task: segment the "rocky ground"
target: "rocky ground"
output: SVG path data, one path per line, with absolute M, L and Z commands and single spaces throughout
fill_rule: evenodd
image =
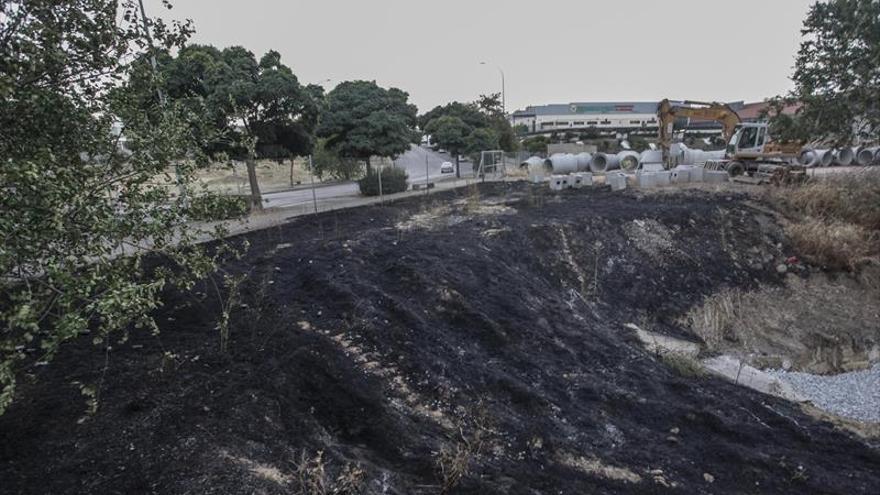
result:
M 218 297 L 210 282 L 189 293 L 168 293 L 157 317 L 162 332 L 156 336 L 135 332 L 110 350 L 93 348 L 86 340 L 68 346 L 52 365 L 35 369 L 11 410 L 0 419 L 0 484 L 6 493 L 332 493 L 450 493 L 580 494 L 585 493 L 879 493 L 880 451 L 875 440 L 859 438 L 804 413 L 798 405 L 703 374 L 699 369 L 646 350 L 632 328 L 704 344 L 686 323 L 688 313 L 714 293 L 781 286 L 788 276 L 775 268 L 794 255 L 773 216 L 738 194 L 694 191 L 657 195 L 591 189 L 552 195 L 542 188 L 521 183 L 498 183 L 378 206 L 319 215 L 246 235 L 251 247 L 245 258 L 228 262 L 227 272 L 248 275 L 239 298 Z M 222 301 L 233 306 L 229 351 L 219 352 L 216 325 Z M 90 415 L 77 383 L 97 383 L 100 406 Z

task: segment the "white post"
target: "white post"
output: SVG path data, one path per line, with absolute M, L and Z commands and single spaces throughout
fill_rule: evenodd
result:
M 313 199 L 314 209 L 314 213 L 317 214 L 318 212 L 314 179 L 312 164 L 312 155 L 309 155 L 309 165 L 310 179 Z
M 377 168 L 378 168 L 378 182 L 380 198 L 380 202 L 383 203 L 384 201 L 383 193 L 382 188 L 382 180 L 381 178 L 382 164 L 380 163 Z

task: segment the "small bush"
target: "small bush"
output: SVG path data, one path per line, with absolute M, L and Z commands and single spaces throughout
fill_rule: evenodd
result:
M 250 198 L 246 196 L 230 196 L 211 194 L 199 196 L 191 198 L 189 210 L 190 217 L 195 220 L 211 221 L 212 220 L 225 220 L 237 218 L 247 215 L 250 211 Z
M 407 182 L 408 176 L 404 169 L 393 167 L 382 169 L 381 174 L 382 194 L 389 194 L 406 191 L 408 186 Z M 361 194 L 368 196 L 377 196 L 380 194 L 379 183 L 379 173 L 374 170 L 358 182 Z
M 704 370 L 701 364 L 694 358 L 686 354 L 673 352 L 666 352 L 661 355 L 661 360 L 677 374 L 680 376 L 690 378 L 704 376 Z

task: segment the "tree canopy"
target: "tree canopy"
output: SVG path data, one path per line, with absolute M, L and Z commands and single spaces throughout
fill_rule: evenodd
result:
M 318 129 L 318 135 L 326 139 L 326 146 L 333 149 L 343 157 L 365 160 L 369 169 L 369 158 L 374 155 L 383 156 L 396 156 L 408 150 L 412 141 L 412 130 L 416 123 L 416 107 L 408 102 L 408 93 L 396 88 L 385 89 L 370 81 L 346 81 L 338 85 L 327 94 L 324 109 Z
M 454 156 L 456 167 L 456 176 L 460 177 L 459 155 L 467 149 L 469 141 L 468 140 L 469 135 L 473 132 L 473 128 L 458 117 L 449 115 L 445 115 L 430 121 L 425 130 L 431 135 L 433 140 L 446 149 Z
M 459 118 L 469 129 L 469 133 L 477 129 L 491 129 L 497 138 L 494 145 L 506 151 L 515 151 L 519 146 L 514 132 L 502 110 L 500 93 L 494 93 L 489 95 L 482 95 L 474 102 L 469 103 L 453 102 L 436 107 L 419 117 L 419 126 L 426 132 L 430 134 L 428 130 L 431 121 L 446 116 Z M 435 137 L 435 141 L 439 142 Z
M 796 87 L 783 102 L 777 101 L 777 106 L 794 103 L 802 105 L 794 118 L 776 112 L 770 122 L 788 138 L 812 139 L 823 138 L 840 143 L 876 140 L 880 131 L 880 3 L 876 0 L 831 0 L 813 4 L 804 22 L 802 33 L 804 37 L 797 55 L 793 80 Z
M 252 161 L 257 158 L 283 158 L 308 154 L 312 151 L 319 112 L 320 87 L 302 87 L 290 68 L 283 64 L 279 53 L 271 50 L 257 60 L 253 53 L 240 46 L 228 47 L 220 50 L 212 46 L 190 45 L 181 49 L 176 57 L 165 56 L 161 61 L 165 89 L 172 100 L 180 101 L 197 115 L 198 127 L 194 126 L 194 132 L 202 136 L 205 151 L 213 155 L 224 153 L 232 158 L 248 160 L 248 169 L 254 203 L 260 205 L 261 199 Z
M 173 279 L 185 284 L 209 270 L 212 262 L 191 242 L 198 232 L 186 226 L 188 211 L 186 204 L 173 196 L 177 188 L 156 187 L 155 180 L 168 174 L 169 164 L 197 152 L 187 125 L 188 109 L 180 105 L 144 101 L 135 91 L 119 90 L 133 85 L 130 77 L 148 52 L 135 1 L 73 0 L 62 2 L 11 1 L 2 3 L 0 35 L 0 145 L 3 164 L 0 174 L 0 239 L 0 402 L 0 414 L 13 401 L 18 366 L 29 359 L 49 361 L 63 343 L 89 330 L 96 345 L 106 345 L 111 332 L 139 328 L 155 328 L 149 313 L 158 305 L 158 293 Z M 166 25 L 158 19 L 151 25 L 152 37 L 164 49 L 180 45 L 192 31 L 188 23 Z M 173 277 L 168 272 L 144 269 L 143 256 L 159 254 L 182 270 Z M 185 189 L 192 179 L 189 159 L 179 162 L 179 185 Z M 141 80 L 142 88 L 156 93 L 155 79 Z

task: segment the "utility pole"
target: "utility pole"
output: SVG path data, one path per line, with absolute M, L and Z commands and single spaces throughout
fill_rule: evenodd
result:
M 154 77 L 158 80 L 158 70 L 153 41 L 150 31 L 148 21 L 144 7 L 143 0 L 138 0 L 139 5 L 142 18 L 142 23 L 145 37 L 148 44 L 151 65 Z M 182 181 L 179 163 L 175 161 L 175 176 L 179 189 L 181 198 L 184 204 L 188 204 L 186 190 Z M 167 105 L 166 97 L 161 87 L 157 84 L 157 94 L 159 99 L 160 105 L 164 111 Z

